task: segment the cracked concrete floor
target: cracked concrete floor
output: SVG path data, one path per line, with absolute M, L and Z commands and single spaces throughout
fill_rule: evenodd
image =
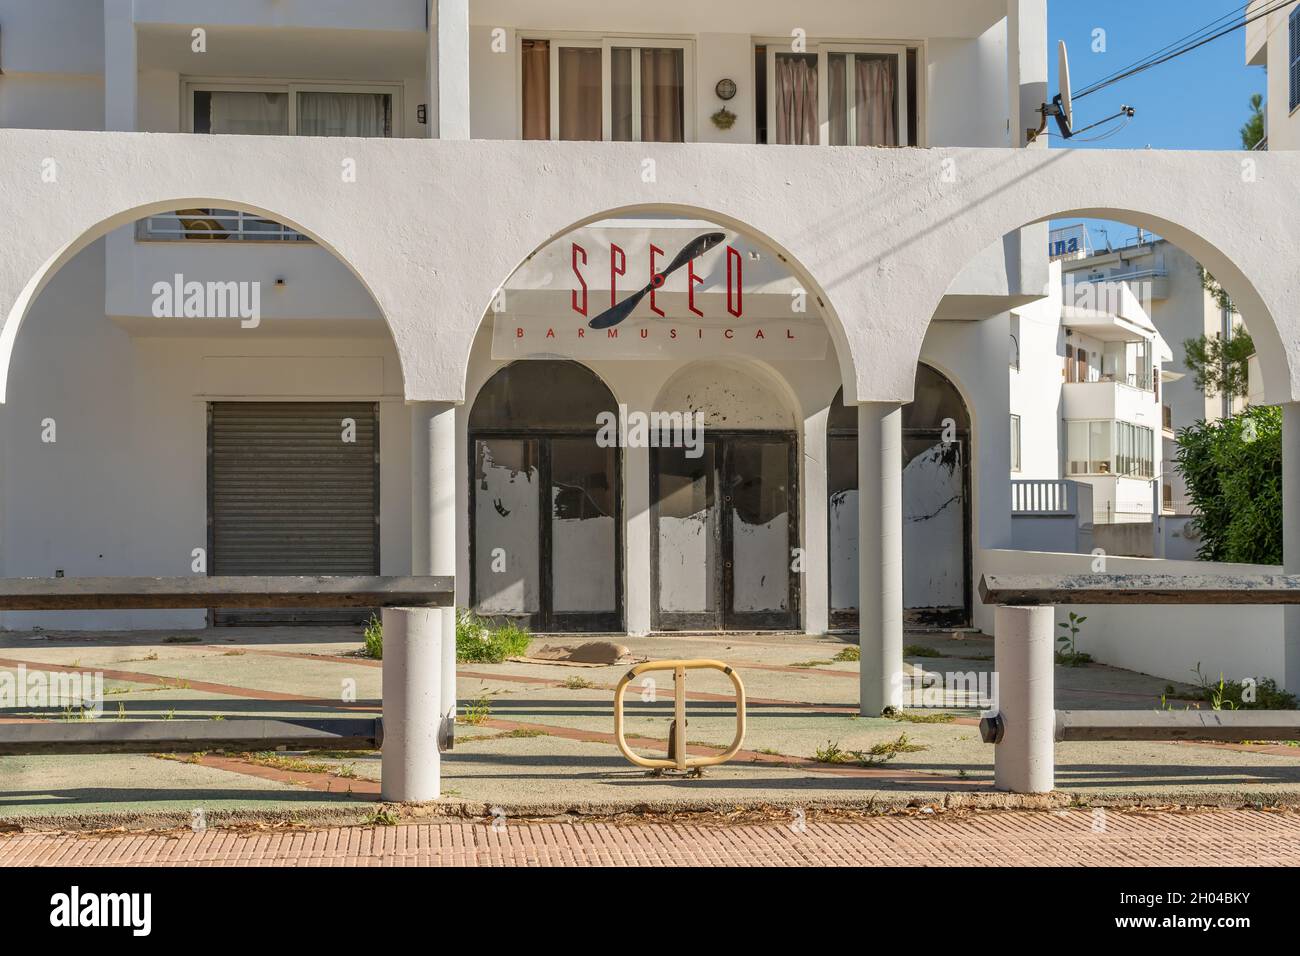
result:
M 857 716 L 857 662 L 836 659 L 854 636 L 731 635 L 618 638 L 639 658 L 708 657 L 729 662 L 743 677 L 749 702 L 747 736 L 736 759 L 697 778 L 653 777 L 625 761 L 612 743 L 612 689 L 627 666 L 578 668 L 530 663 L 462 664 L 457 675 L 461 717 L 456 748 L 443 757 L 444 802 L 476 813 L 494 805 L 515 813 L 652 808 L 725 808 L 739 805 L 881 807 L 921 802 L 1004 804 L 992 788 L 992 749 L 978 737 L 976 709 L 946 708 L 948 723 Z M 222 628 L 198 632 L 137 632 L 128 634 L 6 633 L 0 636 L 0 669 L 72 668 L 105 672 L 105 719 L 211 719 L 215 717 L 379 713 L 381 664 L 354 656 L 361 639 L 356 628 Z M 145 755 L 0 757 L 0 822 L 100 824 L 185 821 L 200 811 L 209 822 L 240 819 L 302 820 L 357 819 L 377 802 L 380 762 L 376 753 L 256 755 L 206 754 L 168 759 Z M 1300 750 L 1280 743 L 1264 746 L 1134 742 L 1057 744 L 1058 802 L 1224 803 L 1300 801 Z M 1139 709 L 1157 706 L 1168 681 L 1098 665 L 1056 671 L 1058 708 Z M 687 741 L 694 753 L 712 753 L 727 747 L 736 727 L 730 680 L 715 671 L 690 674 Z M 628 743 L 647 755 L 662 754 L 672 711 L 671 675 L 657 674 L 653 696 L 639 680 L 626 694 Z M 993 640 L 978 634 L 911 633 L 906 643 L 938 656 L 910 656 L 909 664 L 932 671 L 988 672 Z M 886 751 L 867 766 L 818 762 L 818 751 Z M 49 711 L 37 715 L 6 712 L 1 719 L 64 717 Z

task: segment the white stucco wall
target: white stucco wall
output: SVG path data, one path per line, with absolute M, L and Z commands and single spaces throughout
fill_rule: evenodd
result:
M 1078 648 L 1093 655 L 1098 662 L 1172 680 L 1195 683 L 1194 669 L 1199 662 L 1203 673 L 1217 680 L 1220 671 L 1229 679 L 1270 677 L 1283 682 L 1282 607 L 1268 606 L 1100 605 L 1056 607 L 1056 622 L 1067 620 L 1069 610 L 1088 617 L 1078 637 Z M 977 555 L 983 573 L 1024 574 L 1086 573 L 1092 570 L 1093 555 L 984 550 Z M 1279 573 L 1280 568 L 1111 556 L 1106 559 L 1106 572 L 1179 575 Z M 976 624 L 992 633 L 993 608 L 976 602 Z

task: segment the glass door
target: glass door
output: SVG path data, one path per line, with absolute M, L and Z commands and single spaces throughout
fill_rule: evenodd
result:
M 515 618 L 537 631 L 608 631 L 622 628 L 622 544 L 619 461 L 616 448 L 600 448 L 593 436 L 478 436 L 473 436 L 473 483 L 471 491 L 472 585 L 474 611 L 486 616 Z
M 700 458 L 687 457 L 685 448 L 652 448 L 651 494 L 653 518 L 652 565 L 654 599 L 652 627 L 657 630 L 719 630 L 722 625 L 722 540 L 717 468 L 720 460 L 716 441 L 705 440 Z
M 792 628 L 798 625 L 797 576 L 794 551 L 798 541 L 795 517 L 794 458 L 795 443 L 792 437 L 779 436 L 763 437 L 733 436 L 724 441 L 723 480 L 723 567 L 724 625 L 730 629 Z
M 799 626 L 798 575 L 794 567 L 794 550 L 798 539 L 795 478 L 795 436 L 762 432 L 711 436 L 705 441 L 700 458 L 687 457 L 683 448 L 655 449 L 652 458 L 653 545 L 652 565 L 654 602 L 652 626 L 657 630 L 787 629 Z

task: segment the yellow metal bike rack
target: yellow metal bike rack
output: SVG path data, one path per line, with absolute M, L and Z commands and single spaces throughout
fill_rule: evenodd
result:
M 731 666 L 715 659 L 649 661 L 636 665 L 623 676 L 615 689 L 614 714 L 616 744 L 623 755 L 633 764 L 647 768 L 687 770 L 724 763 L 738 752 L 743 742 L 746 722 L 745 691 L 740 677 Z M 686 740 L 685 679 L 687 670 L 712 669 L 721 671 L 730 678 L 736 691 L 737 725 L 733 741 L 724 753 L 706 757 L 688 758 L 686 754 Z M 628 746 L 624 736 L 623 695 L 627 685 L 644 673 L 670 670 L 674 673 L 675 717 L 669 742 L 669 759 L 644 757 L 633 752 Z

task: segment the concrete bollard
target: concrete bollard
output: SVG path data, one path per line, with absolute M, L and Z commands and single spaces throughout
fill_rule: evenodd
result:
M 440 796 L 440 768 L 439 737 L 444 717 L 441 706 L 441 681 L 444 610 L 437 608 L 387 608 L 382 611 L 384 650 L 382 679 L 383 739 L 381 754 L 381 795 L 383 800 L 393 802 L 418 802 L 434 800 Z
M 998 709 L 1004 724 L 1003 738 L 995 747 L 995 785 L 996 789 L 1022 793 L 1046 793 L 1054 789 L 1054 609 L 1050 607 L 1020 607 L 998 606 L 995 611 L 994 669 L 997 681 Z

